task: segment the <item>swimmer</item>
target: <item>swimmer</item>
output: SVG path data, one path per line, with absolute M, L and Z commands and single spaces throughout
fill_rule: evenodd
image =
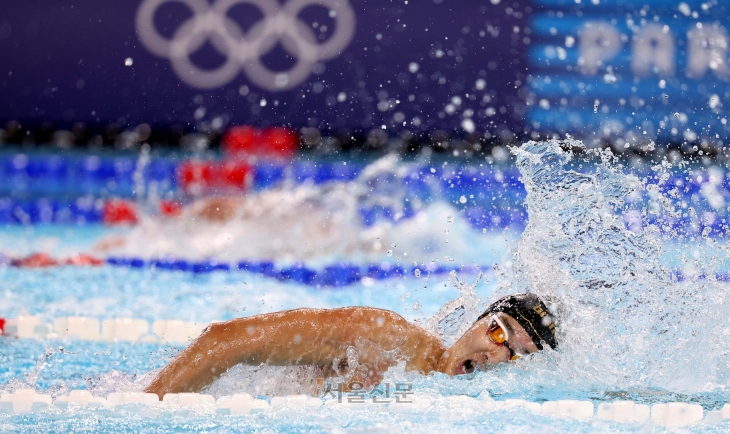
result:
M 167 393 L 198 392 L 236 364 L 285 366 L 290 365 L 307 365 L 320 367 L 325 377 L 347 376 L 350 382 L 357 381 L 369 388 L 378 384 L 389 367 L 405 361 L 406 370 L 422 373 L 441 372 L 451 376 L 471 373 L 542 350 L 546 345 L 556 349 L 555 324 L 543 302 L 534 294 L 522 293 L 504 297 L 491 305 L 452 347 L 447 348 L 439 337 L 408 321 L 392 311 L 367 307 L 350 307 L 331 309 L 298 309 L 237 319 L 210 325 L 195 341 L 159 372 L 145 391 L 162 397 Z
M 313 189 L 305 186 L 288 190 L 274 189 L 242 196 L 217 196 L 198 199 L 183 207 L 179 215 L 172 218 L 156 218 L 152 215 L 142 215 L 134 229 L 124 235 L 102 239 L 93 249 L 96 254 L 174 256 L 184 252 L 189 252 L 200 257 L 220 256 L 235 251 L 238 258 L 251 257 L 270 257 L 299 260 L 303 260 L 319 254 L 349 254 L 360 251 L 370 244 L 359 239 L 363 237 L 356 204 L 356 199 L 345 192 L 342 186 L 334 185 L 324 193 L 322 189 Z
M 432 212 L 425 213 L 426 206 L 406 199 L 407 191 L 398 158 L 390 154 L 367 166 L 356 179 L 348 182 L 330 182 L 322 184 L 284 182 L 277 187 L 234 194 L 223 191 L 214 196 L 200 197 L 180 207 L 173 213 L 158 213 L 152 203 L 141 203 L 137 224 L 124 234 L 102 239 L 93 249 L 96 254 L 120 256 L 163 257 L 179 257 L 181 253 L 198 258 L 233 257 L 238 260 L 268 258 L 291 262 L 306 261 L 324 256 L 381 255 L 393 245 L 404 244 L 420 248 L 433 257 L 436 246 L 447 244 L 444 232 L 424 229 L 433 221 L 444 222 L 455 210 L 446 204 L 443 208 L 429 206 Z M 377 210 L 367 217 L 362 210 Z M 399 230 L 392 230 L 394 221 L 398 221 Z M 386 210 L 390 214 L 377 217 Z M 413 227 L 407 228 L 402 225 L 409 223 Z M 380 223 L 373 226 L 371 219 Z M 448 248 L 453 248 L 453 238 Z

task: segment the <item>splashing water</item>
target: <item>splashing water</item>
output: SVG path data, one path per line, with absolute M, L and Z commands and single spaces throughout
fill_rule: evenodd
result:
M 453 345 L 469 328 L 481 312 L 483 303 L 481 301 L 476 292 L 476 287 L 483 276 L 481 272 L 472 286 L 458 279 L 456 273 L 452 271 L 449 279 L 454 287 L 459 290 L 460 296 L 456 299 L 447 302 L 425 323 L 425 329 L 439 335 L 448 346 Z
M 15 378 L 8 383 L 0 386 L 0 394 L 5 393 L 12 393 L 18 389 L 27 388 L 39 390 L 38 380 L 42 370 L 50 366 L 53 356 L 72 355 L 77 354 L 67 351 L 62 345 L 56 349 L 46 346 L 44 349 L 44 353 L 39 356 L 33 369 L 25 373 L 25 381 Z M 64 383 L 56 386 L 45 392 L 54 396 L 60 395 L 66 393 L 70 390 L 69 384 Z M 55 361 L 60 364 L 63 361 L 57 357 Z
M 529 223 L 516 248 L 500 273 L 500 286 L 494 297 L 517 291 L 532 291 L 545 298 L 559 318 L 559 352 L 547 351 L 531 357 L 532 381 L 571 385 L 579 389 L 589 388 L 598 391 L 636 391 L 640 394 L 652 389 L 683 393 L 711 392 L 725 389 L 730 374 L 726 339 L 729 332 L 727 311 L 730 307 L 727 287 L 713 279 L 678 282 L 661 262 L 662 250 L 657 228 L 649 224 L 643 232 L 635 233 L 625 229 L 623 219 L 618 214 L 626 195 L 644 187 L 636 176 L 623 174 L 607 153 L 597 153 L 603 160 L 594 173 L 586 174 L 566 169 L 567 165 L 578 156 L 572 150 L 584 150 L 580 142 L 568 141 L 529 142 L 513 150 L 528 193 L 527 200 Z

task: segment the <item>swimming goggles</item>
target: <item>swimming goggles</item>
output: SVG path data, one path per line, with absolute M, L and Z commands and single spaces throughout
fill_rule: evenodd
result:
M 516 352 L 510 347 L 509 342 L 508 328 L 504 324 L 495 314 L 490 319 L 487 330 L 487 336 L 492 342 L 498 345 L 504 346 L 510 351 L 510 360 L 516 360 L 525 355 L 520 352 Z

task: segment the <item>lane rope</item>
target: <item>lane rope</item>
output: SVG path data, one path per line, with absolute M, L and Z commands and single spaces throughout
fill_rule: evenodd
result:
M 127 412 L 141 406 L 146 408 L 144 414 L 148 417 L 157 417 L 162 413 L 184 409 L 201 414 L 238 416 L 261 413 L 289 415 L 291 410 L 317 412 L 331 410 L 339 406 L 350 411 L 375 411 L 380 412 L 438 414 L 467 409 L 480 412 L 492 412 L 507 411 L 517 408 L 551 418 L 568 418 L 587 422 L 602 421 L 666 427 L 680 427 L 701 424 L 716 424 L 730 418 L 730 404 L 725 404 L 721 409 L 705 412 L 701 405 L 680 402 L 658 403 L 650 406 L 629 401 L 599 402 L 597 406 L 593 401 L 567 400 L 548 401 L 540 403 L 520 399 L 496 400 L 481 397 L 475 398 L 463 395 L 438 397 L 418 395 L 412 391 L 412 387 L 405 387 L 392 395 L 380 396 L 366 399 L 364 393 L 345 393 L 330 397 L 318 398 L 305 395 L 289 395 L 263 399 L 246 394 L 238 394 L 223 396 L 217 399 L 213 395 L 193 393 L 165 394 L 161 402 L 157 394 L 138 392 L 113 392 L 103 397 L 95 396 L 87 390 L 73 390 L 68 395 L 56 397 L 28 388 L 15 390 L 0 395 L 0 414 L 23 414 L 53 410 L 72 411 L 82 408 L 100 411 L 119 410 Z

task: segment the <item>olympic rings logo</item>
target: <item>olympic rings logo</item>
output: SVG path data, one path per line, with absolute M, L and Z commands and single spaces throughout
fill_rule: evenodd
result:
M 212 4 L 205 0 L 144 0 L 140 6 L 136 19 L 136 28 L 140 40 L 145 47 L 156 55 L 170 60 L 172 68 L 181 80 L 193 87 L 204 89 L 218 88 L 232 81 L 242 69 L 250 80 L 257 85 L 270 91 L 281 91 L 293 88 L 307 79 L 315 63 L 338 56 L 351 41 L 355 31 L 355 14 L 347 0 L 290 0 L 282 6 L 277 0 L 218 0 Z M 184 4 L 193 12 L 193 16 L 181 24 L 170 39 L 163 37 L 156 29 L 153 20 L 157 9 L 165 3 L 176 1 Z M 326 41 L 318 44 L 315 34 L 309 26 L 296 16 L 305 8 L 314 5 L 328 7 L 336 23 L 335 33 Z M 245 34 L 236 22 L 227 16 L 228 11 L 237 4 L 255 5 L 264 16 Z M 190 59 L 191 54 L 201 48 L 208 41 L 227 60 L 215 70 L 204 70 L 195 65 Z M 287 52 L 296 59 L 296 63 L 287 71 L 273 71 L 261 62 L 261 57 L 275 47 L 279 41 Z

